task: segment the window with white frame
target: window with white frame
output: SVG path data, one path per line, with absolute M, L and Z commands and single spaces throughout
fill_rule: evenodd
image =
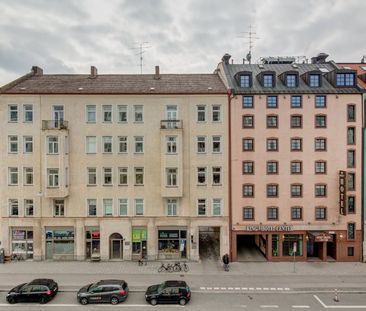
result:
M 29 217 L 34 216 L 34 200 L 32 199 L 26 199 L 25 198 L 24 203 L 25 216 Z
M 112 136 L 103 136 L 102 139 L 103 149 L 103 153 L 112 153 Z
M 94 167 L 88 167 L 87 170 L 87 184 L 90 185 L 96 185 L 97 183 L 97 169 Z
M 128 199 L 126 198 L 122 198 L 124 199 L 119 199 L 119 216 L 127 216 L 128 214 Z
M 11 122 L 18 122 L 18 106 L 16 105 L 9 105 L 8 108 L 8 121 Z
M 143 216 L 144 214 L 144 199 L 135 199 L 134 202 L 135 216 Z
M 126 167 L 119 167 L 119 185 L 127 185 L 128 183 L 128 168 Z
M 167 168 L 166 170 L 167 182 L 167 186 L 177 186 L 177 168 Z
M 197 202 L 197 207 L 198 215 L 201 216 L 207 215 L 206 214 L 206 199 L 198 199 Z
M 33 105 L 31 104 L 27 104 L 23 105 L 24 122 L 33 122 Z
M 89 123 L 96 123 L 96 105 L 87 105 L 86 108 L 86 122 Z
M 104 167 L 103 170 L 103 184 L 106 185 L 112 185 L 113 179 L 112 172 L 112 168 L 108 167 Z
M 221 216 L 221 210 L 222 200 L 218 198 L 214 198 L 212 202 L 212 215 L 215 216 Z
M 177 137 L 175 136 L 166 136 L 167 152 L 167 153 L 172 154 L 178 153 L 177 152 Z
M 204 105 L 200 105 L 198 106 L 197 107 L 197 122 L 205 122 L 206 120 L 206 106 Z
M 221 106 L 219 105 L 213 105 L 212 108 L 212 121 L 215 122 L 220 122 L 221 120 Z
M 135 174 L 135 185 L 143 185 L 144 183 L 144 168 L 140 167 L 136 167 L 134 168 Z
M 97 143 L 96 145 L 97 140 L 96 136 L 86 136 L 86 153 L 89 154 L 95 154 L 97 150 L 96 151 Z
M 212 179 L 213 185 L 221 185 L 222 182 L 221 177 L 221 167 L 212 167 Z
M 18 153 L 18 136 L 12 135 L 10 136 L 8 136 L 8 147 L 9 153 Z
M 127 122 L 128 120 L 128 109 L 127 105 L 118 105 L 118 122 Z
M 212 136 L 212 152 L 215 153 L 220 153 L 221 151 L 221 136 Z
M 50 154 L 58 154 L 59 152 L 59 144 L 58 137 L 56 136 L 47 136 L 47 153 Z
M 24 185 L 33 185 L 33 168 L 31 167 L 24 167 Z
M 14 217 L 15 216 L 19 216 L 19 204 L 18 199 L 9 199 L 9 215 Z
M 50 168 L 47 170 L 48 180 L 48 187 L 58 187 L 59 185 L 59 169 L 57 168 Z
M 8 176 L 9 184 L 10 185 L 18 185 L 18 168 L 16 167 L 9 167 L 8 170 L 9 178 Z
M 112 105 L 104 105 L 102 106 L 103 116 L 103 122 L 111 123 L 112 121 Z
M 206 137 L 204 136 L 197 136 L 197 153 L 205 153 L 206 151 Z
M 178 201 L 179 200 L 171 198 L 173 199 L 167 199 L 167 216 L 177 216 L 178 205 Z
M 95 199 L 87 199 L 87 216 L 93 217 L 91 216 L 97 216 L 97 200 Z
M 134 137 L 135 141 L 135 153 L 143 153 L 144 151 L 144 137 L 142 136 L 136 136 Z
M 26 153 L 32 153 L 33 151 L 33 137 L 31 136 L 23 136 L 23 144 L 24 144 L 23 148 L 23 152 Z
M 119 153 L 127 153 L 128 151 L 128 140 L 127 136 L 120 136 L 119 139 Z
M 54 216 L 57 217 L 61 217 L 65 216 L 65 209 L 64 200 L 60 199 L 56 199 L 55 201 L 54 199 Z
M 103 199 L 103 216 L 113 216 L 113 199 Z
M 206 167 L 197 167 L 197 183 L 200 185 L 205 185 L 206 183 L 206 173 L 207 171 Z
M 143 122 L 143 106 L 141 105 L 134 105 L 134 122 Z

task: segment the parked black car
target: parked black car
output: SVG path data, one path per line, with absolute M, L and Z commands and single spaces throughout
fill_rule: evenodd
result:
M 160 284 L 150 286 L 146 291 L 145 296 L 146 301 L 152 305 L 156 305 L 158 303 L 179 303 L 180 305 L 184 305 L 190 300 L 191 296 L 191 292 L 189 287 L 185 281 L 180 281 L 170 280 L 172 281 L 167 281 Z
M 78 291 L 77 296 L 78 301 L 83 305 L 90 303 L 99 303 L 103 302 L 110 303 L 114 305 L 118 304 L 120 302 L 125 301 L 128 295 L 129 290 L 128 285 L 124 280 L 101 280 L 101 281 L 87 285 L 83 287 Z
M 54 280 L 50 279 L 36 279 L 28 283 L 24 283 L 19 285 L 15 287 L 9 291 L 6 297 L 7 301 L 12 304 L 19 302 L 35 302 L 46 303 L 52 299 L 56 295 L 58 291 L 58 284 Z

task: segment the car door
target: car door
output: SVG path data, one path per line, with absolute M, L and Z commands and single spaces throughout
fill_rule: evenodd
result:
M 17 301 L 20 302 L 27 302 L 29 298 L 29 294 L 31 289 L 31 286 L 29 285 L 24 285 L 19 291 L 19 293 L 17 297 Z
M 97 302 L 95 303 L 101 302 L 102 299 L 103 287 L 99 286 L 94 289 L 93 290 L 90 296 L 89 301 L 92 302 Z
M 32 285 L 28 296 L 28 301 L 33 302 L 39 302 L 41 298 L 40 298 L 42 294 L 42 286 L 38 285 Z
M 170 288 L 166 288 L 160 293 L 159 298 L 159 302 L 162 303 L 170 303 L 171 288 L 170 290 Z
M 113 287 L 111 286 L 105 286 L 103 289 L 102 296 L 102 300 L 100 301 L 105 302 L 110 302 L 111 294 L 113 291 Z
M 172 303 L 177 303 L 179 300 L 180 299 L 180 295 L 179 288 L 175 287 L 173 288 L 171 288 L 170 299 Z

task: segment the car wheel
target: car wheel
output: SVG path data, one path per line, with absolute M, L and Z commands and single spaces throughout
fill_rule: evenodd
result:
M 40 299 L 40 304 L 44 304 L 48 302 L 48 299 L 46 297 L 42 296 Z
M 157 299 L 151 299 L 150 304 L 154 306 L 157 305 Z
M 16 299 L 12 297 L 11 297 L 7 299 L 8 303 L 13 304 L 17 303 L 16 302 Z
M 87 305 L 88 303 L 88 299 L 84 297 L 85 298 L 81 298 L 80 301 L 80 303 L 83 305 Z
M 110 302 L 111 302 L 112 305 L 117 305 L 119 303 L 119 299 L 116 297 L 112 297 Z
M 186 304 L 186 300 L 183 298 L 182 298 L 179 300 L 179 304 L 183 306 Z

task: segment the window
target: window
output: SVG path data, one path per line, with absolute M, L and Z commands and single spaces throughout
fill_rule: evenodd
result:
M 347 247 L 347 256 L 354 256 L 354 247 Z
M 86 153 L 89 154 L 95 154 L 96 152 L 96 136 L 87 136 L 86 139 Z
M 278 162 L 276 161 L 268 161 L 267 164 L 267 174 L 278 174 Z
M 127 105 L 118 105 L 118 122 L 127 122 L 128 120 L 128 109 Z
M 320 87 L 320 74 L 310 74 L 309 77 L 309 86 L 312 87 Z
M 126 199 L 119 199 L 119 216 L 127 216 L 128 214 L 128 199 L 124 198 Z
M 212 136 L 212 152 L 215 153 L 220 153 L 221 151 L 221 136 Z
M 267 184 L 267 197 L 278 197 L 278 185 L 276 184 Z
M 302 195 L 302 185 L 300 184 L 291 184 L 291 197 L 301 197 Z
M 252 161 L 244 161 L 243 164 L 243 174 L 254 174 L 254 162 Z
M 291 138 L 291 151 L 301 151 L 302 149 L 302 139 L 300 138 Z
M 301 108 L 302 106 L 302 97 L 297 95 L 293 95 L 295 96 L 291 96 L 291 108 Z
M 95 167 L 88 167 L 87 170 L 87 184 L 90 185 L 96 185 L 97 181 L 97 172 Z
M 254 197 L 254 185 L 252 184 L 244 184 L 243 187 L 243 197 Z
M 271 74 L 264 74 L 263 77 L 263 87 L 267 88 L 271 88 L 274 87 L 274 76 Z
M 31 136 L 24 136 L 23 139 L 23 143 L 24 153 L 32 153 L 33 151 L 33 137 Z
M 327 212 L 326 207 L 316 207 L 315 210 L 315 219 L 318 220 L 326 220 L 327 215 L 326 210 Z
M 103 185 L 112 185 L 113 179 L 112 172 L 112 168 L 108 167 L 104 167 L 103 170 Z
M 302 162 L 300 161 L 291 161 L 291 174 L 302 174 Z
M 197 122 L 205 122 L 206 120 L 206 106 L 202 105 L 198 105 L 200 106 L 197 106 Z
M 347 209 L 349 214 L 352 214 L 356 212 L 355 209 L 355 196 L 352 196 L 348 195 L 347 198 Z
M 278 116 L 276 115 L 267 115 L 266 120 L 267 128 L 278 128 Z
M 134 203 L 135 211 L 135 216 L 143 216 L 144 214 L 144 199 L 135 199 Z
M 167 182 L 166 186 L 177 186 L 177 168 L 167 168 L 166 170 Z
M 300 115 L 291 115 L 291 128 L 301 128 L 302 126 L 302 116 Z
M 28 217 L 33 216 L 34 214 L 34 203 L 33 199 L 25 199 L 24 202 L 25 216 Z
M 112 105 L 104 105 L 102 106 L 103 116 L 103 122 L 106 122 L 111 123 L 112 121 Z
M 213 185 L 221 185 L 221 167 L 212 167 L 212 176 L 213 182 L 212 180 Z
M 326 126 L 326 116 L 324 115 L 316 115 L 315 118 L 315 127 L 318 128 L 325 128 Z
M 18 153 L 18 136 L 8 136 L 8 143 L 9 153 Z
M 87 216 L 97 216 L 97 200 L 95 199 L 87 199 Z
M 326 161 L 315 161 L 315 174 L 326 174 L 327 170 L 326 169 Z
M 278 107 L 277 102 L 277 96 L 267 96 L 267 108 L 276 108 Z
M 134 105 L 134 122 L 143 122 L 143 106 L 141 105 Z
M 212 121 L 215 122 L 220 122 L 221 120 L 221 106 L 219 105 L 213 105 L 212 108 Z
M 33 185 L 33 168 L 31 167 L 25 167 L 24 170 L 24 185 Z
M 220 199 L 213 199 L 212 204 L 212 215 L 215 216 L 221 216 L 221 210 L 222 200 Z
M 103 149 L 103 153 L 112 153 L 112 136 L 103 136 L 102 139 Z
M 254 128 L 254 116 L 252 115 L 243 115 L 242 120 L 242 127 L 245 128 Z
M 353 73 L 337 73 L 336 76 L 336 85 L 339 86 L 354 86 L 355 84 L 355 74 Z
M 176 154 L 177 152 L 177 137 L 175 136 L 166 136 L 166 140 L 167 152 L 169 154 Z
M 18 199 L 9 199 L 9 212 L 10 216 L 19 216 L 19 206 Z
M 315 187 L 315 197 L 326 197 L 327 193 L 327 186 L 324 184 L 316 184 Z
M 254 208 L 252 207 L 244 207 L 243 210 L 243 220 L 254 220 Z
M 61 217 L 65 216 L 65 213 L 64 200 L 54 200 L 54 216 L 57 217 Z
M 24 104 L 26 105 L 23 105 L 24 118 L 24 122 L 33 122 L 33 105 L 29 104 Z
M 205 185 L 206 183 L 206 167 L 198 167 L 197 170 L 197 183 L 200 185 Z
M 47 143 L 48 151 L 47 149 L 48 154 L 58 154 L 59 152 L 59 144 L 58 137 L 56 136 L 47 136 Z
M 291 207 L 291 219 L 294 220 L 301 220 L 302 218 L 302 207 Z
M 326 138 L 315 138 L 315 151 L 326 151 Z
M 243 108 L 254 108 L 254 103 L 253 96 L 243 96 L 243 105 L 242 103 Z
M 86 105 L 86 122 L 89 123 L 96 123 L 96 105 Z
M 355 238 L 355 223 L 348 223 L 347 226 L 347 239 L 350 240 L 354 240 Z
M 135 153 L 143 153 L 144 151 L 144 137 L 142 136 L 136 136 L 134 137 L 135 141 Z
M 177 199 L 167 199 L 167 216 L 177 216 L 177 212 L 178 204 Z
M 59 169 L 57 168 L 52 168 L 47 170 L 48 180 L 48 187 L 58 187 L 59 185 Z
M 278 208 L 276 207 L 268 207 L 267 210 L 267 220 L 278 220 Z
M 10 185 L 18 185 L 18 168 L 16 167 L 9 167 L 8 170 L 9 178 L 8 176 L 9 184 Z
M 251 86 L 251 76 L 248 74 L 244 74 L 240 75 L 240 87 L 245 87 L 247 88 Z
M 292 88 L 297 86 L 297 75 L 295 74 L 287 74 L 286 77 L 286 86 Z
M 278 139 L 276 138 L 268 138 L 267 141 L 267 151 L 278 151 Z
M 355 143 L 355 127 L 348 127 L 347 130 L 347 144 L 350 145 L 354 145 Z
M 316 95 L 315 98 L 315 108 L 326 108 L 326 96 L 324 95 Z
M 103 199 L 103 216 L 113 216 L 113 199 Z
M 119 153 L 127 153 L 128 151 L 128 140 L 127 136 L 121 136 L 117 139 L 119 139 Z
M 355 168 L 355 150 L 347 150 L 347 167 L 350 168 Z
M 9 122 L 18 122 L 18 106 L 16 105 L 9 105 L 8 108 L 9 113 L 8 118 Z
M 204 136 L 197 136 L 197 153 L 205 153 L 206 151 L 206 137 Z
M 351 173 L 349 171 L 347 174 L 347 190 L 350 191 L 355 191 L 355 173 Z
M 128 168 L 126 167 L 120 167 L 119 170 L 119 185 L 127 185 L 128 183 Z
M 137 167 L 134 169 L 135 173 L 135 185 L 143 185 L 144 183 L 144 168 L 140 167 Z
M 243 141 L 243 151 L 254 151 L 254 139 L 252 138 L 244 138 Z
M 199 216 L 203 216 L 206 215 L 206 199 L 198 199 L 197 203 L 198 213 Z
M 349 104 L 347 107 L 347 121 L 350 122 L 355 122 L 356 120 L 356 106 L 353 104 Z

